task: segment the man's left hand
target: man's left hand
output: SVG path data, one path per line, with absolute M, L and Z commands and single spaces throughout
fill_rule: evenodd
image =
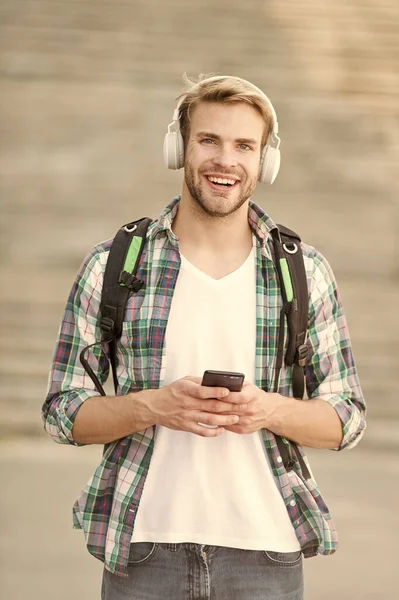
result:
M 238 413 L 240 418 L 238 424 L 223 427 L 225 429 L 234 433 L 243 434 L 253 433 L 263 428 L 267 428 L 268 418 L 278 404 L 280 398 L 278 394 L 272 393 L 268 393 L 253 384 L 246 382 L 240 392 L 232 392 L 223 400 L 229 403 L 229 397 L 233 395 L 236 396 L 234 402 L 241 405 L 246 404 L 246 408 Z M 240 395 L 240 401 L 237 400 L 237 395 Z

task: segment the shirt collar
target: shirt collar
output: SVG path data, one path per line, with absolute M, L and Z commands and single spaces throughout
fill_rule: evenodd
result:
M 261 247 L 263 247 L 268 257 L 271 258 L 270 250 L 268 244 L 271 237 L 271 232 L 274 230 L 278 231 L 278 228 L 274 221 L 264 212 L 262 208 L 253 202 L 249 200 L 248 215 L 248 222 Z M 172 224 L 178 210 L 178 207 L 181 196 L 179 194 L 164 208 L 151 231 L 150 237 L 155 238 L 162 232 L 166 232 L 168 236 L 170 236 L 173 241 L 177 242 L 177 238 L 172 230 Z
M 272 258 L 270 250 L 269 241 L 271 241 L 272 236 L 272 232 L 278 234 L 278 227 L 274 221 L 266 214 L 262 208 L 253 202 L 249 200 L 248 216 L 248 220 L 252 230 L 259 242 L 261 247 L 263 247 L 268 258 Z
M 157 237 L 161 232 L 165 232 L 175 240 L 177 241 L 177 238 L 172 230 L 172 224 L 177 212 L 180 199 L 181 195 L 177 195 L 168 205 L 166 205 L 155 222 L 154 228 L 150 231 L 150 237 L 153 238 Z

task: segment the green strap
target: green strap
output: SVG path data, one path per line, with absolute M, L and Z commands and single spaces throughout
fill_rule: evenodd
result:
M 142 242 L 142 238 L 138 236 L 134 236 L 131 241 L 126 257 L 124 264 L 123 271 L 130 273 L 132 273 L 135 266 Z M 122 282 L 121 285 L 125 285 Z
M 293 288 L 289 268 L 288 263 L 286 258 L 280 258 L 280 266 L 284 284 L 287 300 L 289 303 L 294 299 Z

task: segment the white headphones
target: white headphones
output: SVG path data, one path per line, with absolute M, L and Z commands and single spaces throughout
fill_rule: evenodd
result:
M 258 178 L 261 183 L 272 184 L 276 178 L 280 167 L 281 158 L 279 149 L 280 143 L 280 139 L 278 135 L 278 125 L 277 116 L 273 106 L 269 99 L 261 90 L 251 83 L 238 77 L 222 76 L 215 76 L 199 82 L 196 86 L 201 86 L 204 81 L 227 79 L 235 79 L 247 83 L 262 95 L 269 107 L 273 118 L 272 128 L 262 153 Z M 163 150 L 165 165 L 170 169 L 181 169 L 184 165 L 184 144 L 182 135 L 180 129 L 180 107 L 187 95 L 183 95 L 180 99 L 176 108 L 173 114 L 173 120 L 168 127 L 168 131 L 165 137 Z

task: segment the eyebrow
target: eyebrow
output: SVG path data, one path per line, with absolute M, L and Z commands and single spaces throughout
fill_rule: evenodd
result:
M 219 135 L 210 132 L 202 131 L 196 134 L 197 139 L 198 138 L 203 138 L 201 137 L 208 138 L 217 140 L 221 139 Z M 233 140 L 236 142 L 240 144 L 249 144 L 256 145 L 259 143 L 256 139 L 252 138 L 240 138 Z

